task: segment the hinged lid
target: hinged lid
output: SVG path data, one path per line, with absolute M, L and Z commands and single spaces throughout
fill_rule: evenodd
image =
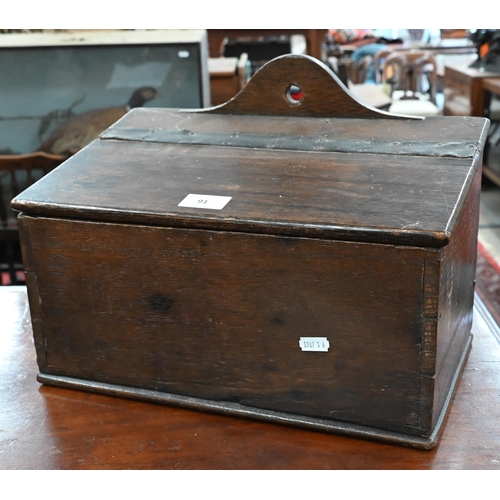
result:
M 432 117 L 421 119 L 391 115 L 360 104 L 349 91 L 325 65 L 307 56 L 283 56 L 266 64 L 237 96 L 224 105 L 204 110 L 134 109 L 92 143 L 12 201 L 13 209 L 35 215 L 183 227 L 422 246 L 443 246 L 449 241 L 475 171 L 479 168 L 489 122 L 484 118 L 452 117 Z M 182 202 L 190 193 L 205 201 L 207 196 L 224 197 L 217 206 L 185 206 Z

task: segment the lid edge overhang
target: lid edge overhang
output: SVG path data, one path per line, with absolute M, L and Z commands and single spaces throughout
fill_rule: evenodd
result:
M 377 227 L 344 226 L 332 224 L 293 223 L 281 221 L 226 218 L 215 218 L 199 215 L 172 213 L 132 212 L 115 208 L 107 208 L 22 201 L 16 198 L 12 202 L 11 207 L 21 214 L 35 217 L 60 218 L 105 224 L 113 223 L 142 225 L 182 229 L 192 229 L 229 232 L 241 232 L 286 237 L 295 237 L 367 243 L 436 248 L 444 247 L 450 242 L 451 232 L 447 230 L 424 231 L 420 230 Z

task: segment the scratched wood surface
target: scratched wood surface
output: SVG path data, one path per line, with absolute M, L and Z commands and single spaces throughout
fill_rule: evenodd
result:
M 198 228 L 266 232 L 277 234 L 408 244 L 441 245 L 463 200 L 463 187 L 477 162 L 472 158 L 459 158 L 386 154 L 291 151 L 140 142 L 103 140 L 82 151 L 14 200 L 13 206 L 18 210 L 41 215 L 64 216 Z M 177 205 L 190 193 L 233 197 L 223 211 L 200 211 L 195 208 L 181 208 Z
M 222 106 L 201 111 L 163 109 L 131 112 L 103 135 L 103 140 L 96 141 L 14 201 L 13 206 L 18 210 L 36 214 L 151 223 L 171 226 L 246 231 L 352 240 L 439 246 L 447 243 L 447 233 L 452 231 L 480 157 L 488 127 L 486 118 L 436 117 L 423 120 L 398 118 L 360 104 L 325 65 L 305 56 L 290 56 L 276 59 L 262 68 L 236 97 Z M 201 215 L 198 209 L 177 207 L 189 193 L 228 196 L 233 198 L 223 211 L 208 211 Z M 301 86 L 304 94 L 301 102 L 292 102 L 286 92 L 291 83 Z
M 476 298 L 473 333 L 475 338 L 472 350 L 448 417 L 441 441 L 433 451 L 423 451 L 283 426 L 71 390 L 40 385 L 36 380 L 37 369 L 26 293 L 23 288 L 0 287 L 1 346 L 0 381 L 0 469 L 19 469 L 500 469 L 500 435 L 497 430 L 500 416 L 500 332 Z

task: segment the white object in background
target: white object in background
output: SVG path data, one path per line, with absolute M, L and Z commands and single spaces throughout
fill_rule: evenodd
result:
M 305 36 L 300 34 L 298 35 L 291 35 L 290 37 L 291 53 L 294 54 L 306 54 L 307 52 L 307 44 Z
M 432 45 L 438 45 L 441 40 L 441 33 L 440 29 L 425 29 L 421 40 L 422 43 Z

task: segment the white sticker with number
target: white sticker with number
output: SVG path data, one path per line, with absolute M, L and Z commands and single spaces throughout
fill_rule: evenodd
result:
M 232 198 L 233 197 L 221 196 L 208 195 L 194 194 L 189 194 L 177 205 L 180 207 L 193 208 L 208 209 L 219 210 L 223 209 Z
M 302 351 L 310 351 L 323 352 L 327 352 L 330 346 L 328 339 L 324 337 L 301 337 L 299 343 L 299 347 L 300 345 Z

